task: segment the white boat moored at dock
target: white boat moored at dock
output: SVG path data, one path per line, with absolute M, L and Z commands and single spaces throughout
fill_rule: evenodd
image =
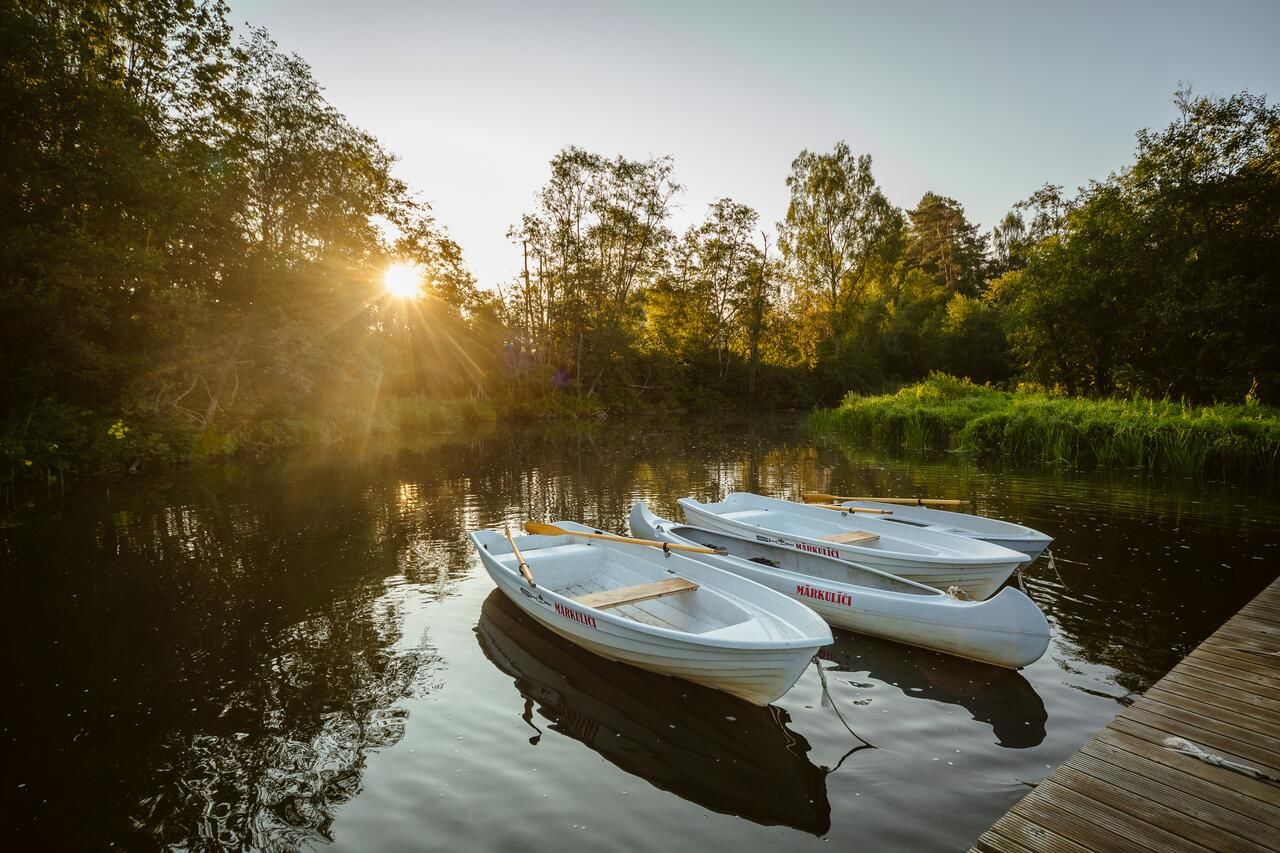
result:
M 722 690 L 759 705 L 774 701 L 789 690 L 819 648 L 833 642 L 829 627 L 812 609 L 762 585 L 718 569 L 685 554 L 656 547 L 575 536 L 572 532 L 608 535 L 572 522 L 555 522 L 567 535 L 523 535 L 510 540 L 499 531 L 483 530 L 469 534 L 486 570 L 497 585 L 516 605 L 552 631 L 602 657 Z M 526 569 L 534 583 L 522 576 Z
M 745 537 L 674 523 L 654 515 L 643 502 L 633 505 L 629 523 L 634 536 L 659 539 L 673 544 L 698 545 L 725 551 L 725 555 L 701 555 L 694 558 L 766 585 L 810 606 L 835 627 L 866 634 L 1008 668 L 1027 666 L 1042 656 L 1049 643 L 1049 624 L 1035 603 L 1020 591 L 1009 587 L 984 602 L 960 600 L 933 588 L 859 565 Z
M 878 516 L 843 512 L 747 493 L 732 493 L 720 502 L 702 503 L 687 497 L 678 501 L 689 524 L 784 546 L 809 553 L 847 560 L 943 590 L 955 587 L 977 600 L 988 598 L 1030 557 L 1023 553 L 975 539 L 892 523 Z

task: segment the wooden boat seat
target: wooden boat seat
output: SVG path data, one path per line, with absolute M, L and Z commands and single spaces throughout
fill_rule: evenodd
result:
M 875 541 L 880 538 L 877 534 L 861 531 L 850 531 L 826 535 L 819 538 L 824 540 L 844 544 Z
M 683 578 L 670 578 L 659 581 L 625 587 L 573 597 L 573 600 L 585 606 L 600 609 L 623 606 L 664 596 L 698 589 L 698 584 Z

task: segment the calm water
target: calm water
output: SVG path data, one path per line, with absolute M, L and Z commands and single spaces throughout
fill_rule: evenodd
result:
M 5 750 L 7 837 L 43 848 L 582 850 L 772 849 L 960 849 L 1275 576 L 1280 537 L 1276 498 L 1267 486 L 975 463 L 949 455 L 900 457 L 814 439 L 796 418 L 730 426 L 621 420 L 594 427 L 512 429 L 361 463 L 303 460 L 272 466 L 236 466 L 69 487 L 66 495 L 7 494 L 0 529 L 0 562 L 8 582 Z M 1040 559 L 1026 583 L 1054 627 L 1049 654 L 1022 672 L 1009 672 L 836 631 L 836 644 L 820 656 L 829 692 L 813 667 L 781 702 L 762 710 L 696 687 L 599 660 L 548 634 L 496 595 L 462 537 L 469 528 L 569 517 L 621 532 L 631 501 L 642 497 L 670 516 L 680 495 L 712 500 L 736 488 L 795 498 L 804 487 L 836 492 L 960 495 L 975 498 L 981 512 L 1025 522 L 1056 535 L 1057 572 Z

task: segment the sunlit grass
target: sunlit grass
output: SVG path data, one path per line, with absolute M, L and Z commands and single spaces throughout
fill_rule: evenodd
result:
M 893 394 L 874 396 L 848 395 L 838 407 L 813 413 L 815 427 L 831 433 L 866 435 L 884 443 L 915 449 L 957 449 L 1037 461 L 1113 465 L 1183 473 L 1235 470 L 1280 474 L 1280 410 L 1255 404 L 1194 406 L 1175 401 L 1143 398 L 1088 400 L 1027 391 L 1007 392 L 937 374 Z

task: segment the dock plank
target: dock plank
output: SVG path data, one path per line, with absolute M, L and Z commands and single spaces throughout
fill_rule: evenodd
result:
M 1070 839 L 1011 813 L 998 825 L 982 835 L 993 850 L 1011 850 L 1010 845 L 1045 853 L 1090 853 L 1090 849 Z
M 1276 689 L 1280 689 L 1280 673 L 1277 673 L 1274 664 L 1263 656 L 1219 646 L 1210 647 L 1201 646 L 1194 654 L 1199 662 L 1217 667 L 1227 672 L 1239 675 Z
M 1232 688 L 1219 681 L 1211 681 L 1202 677 L 1189 668 L 1183 668 L 1178 671 L 1172 672 L 1160 682 L 1166 686 L 1174 686 L 1203 695 L 1215 695 L 1236 705 L 1249 707 L 1253 713 L 1280 714 L 1280 698 L 1271 698 L 1246 690 Z
M 1271 760 L 1280 764 L 1280 742 L 1269 737 L 1260 742 L 1255 728 L 1245 728 L 1228 721 L 1224 715 L 1209 708 L 1199 708 L 1200 713 L 1172 706 L 1147 695 L 1131 708 L 1137 720 L 1142 718 L 1137 714 L 1149 714 L 1229 738 L 1256 752 L 1261 756 L 1260 760 Z M 1158 728 L 1162 725 L 1153 722 Z
M 1233 689 L 1268 698 L 1274 701 L 1280 701 L 1280 689 L 1270 688 L 1255 681 L 1248 680 L 1247 676 L 1239 676 L 1211 666 L 1205 666 L 1199 661 L 1192 661 L 1188 659 L 1183 661 L 1175 671 L 1189 671 L 1202 678 L 1219 682 Z
M 1240 825 L 1247 823 L 1246 817 L 1191 795 L 1181 788 L 1170 788 L 1152 780 L 1142 773 L 1135 772 L 1085 754 L 1077 754 L 1066 768 L 1062 778 L 1072 781 L 1075 789 L 1086 794 L 1101 792 L 1113 807 L 1144 819 L 1154 820 L 1158 825 L 1183 837 L 1215 850 L 1237 850 L 1255 853 L 1270 853 L 1269 849 L 1251 839 L 1249 830 L 1239 831 Z M 1265 827 L 1254 820 L 1254 825 Z
M 1246 764 L 1261 764 L 1265 767 L 1280 773 L 1280 756 L 1260 744 L 1236 737 L 1238 732 L 1224 725 L 1216 725 L 1212 719 L 1202 717 L 1191 721 L 1164 714 L 1159 714 L 1135 707 L 1126 712 L 1126 719 L 1165 732 L 1167 736 L 1179 737 L 1193 741 L 1202 747 L 1213 747 L 1213 751 L 1221 751 Z
M 1205 750 L 1246 765 L 1255 766 L 1260 763 L 1253 756 L 1239 754 L 1236 750 L 1242 745 L 1228 738 L 1216 737 L 1202 730 L 1196 730 L 1173 721 L 1158 717 L 1148 718 L 1141 718 L 1135 715 L 1126 715 L 1113 721 L 1110 727 L 1162 746 L 1166 738 L 1179 737 L 1192 741 Z
M 1202 761 L 1164 746 L 1167 736 L 1183 737 L 1206 751 L 1280 777 L 1280 653 L 1280 577 L 1201 644 L 974 841 L 973 852 L 998 853 L 1109 851 L 1263 851 L 1275 849 L 1280 835 L 1280 786 Z
M 1153 699 L 1164 705 L 1199 714 L 1211 713 L 1214 718 L 1230 724 L 1238 729 L 1266 735 L 1280 744 L 1280 722 L 1273 722 L 1253 709 L 1234 702 L 1230 697 L 1219 695 L 1207 695 L 1200 691 L 1181 688 L 1175 691 L 1157 684 L 1145 694 L 1147 698 Z
M 1256 818 L 1260 810 L 1269 808 L 1269 804 L 1224 786 L 1221 778 L 1209 778 L 1188 772 L 1185 756 L 1171 753 L 1167 763 L 1095 738 L 1075 756 L 1082 762 L 1085 758 L 1105 762 L 1156 784 L 1177 790 L 1194 802 L 1199 801 L 1213 806 L 1225 813 L 1219 816 L 1219 827 L 1249 839 L 1264 838 L 1269 830 L 1265 822 Z M 1216 768 L 1223 773 L 1232 772 Z

